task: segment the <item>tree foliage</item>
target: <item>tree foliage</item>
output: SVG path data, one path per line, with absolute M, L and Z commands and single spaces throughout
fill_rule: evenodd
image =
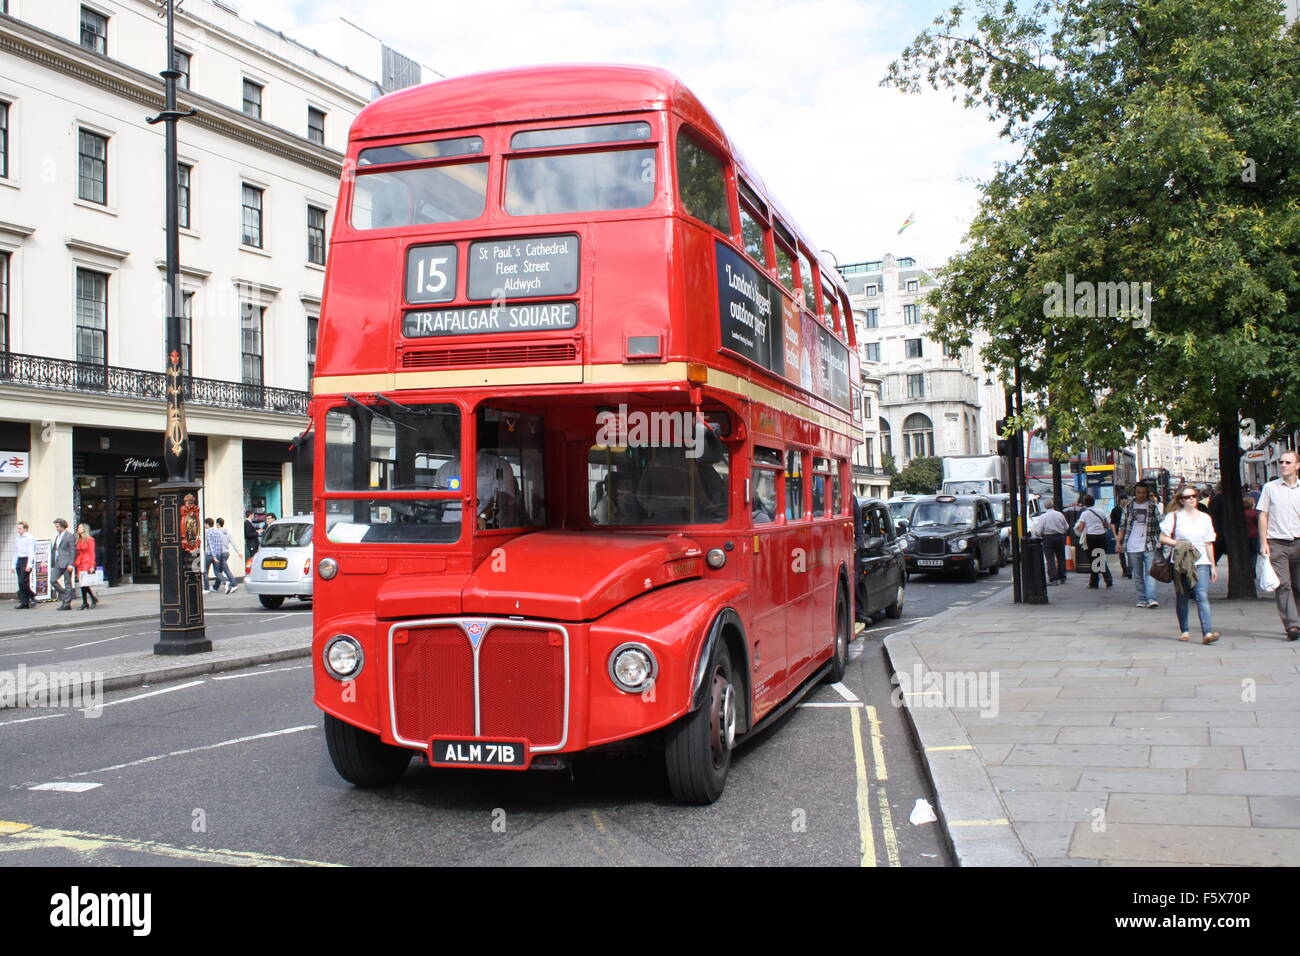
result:
M 938 457 L 918 457 L 911 460 L 906 467 L 893 478 L 891 487 L 893 494 L 934 494 L 939 487 L 942 479 L 941 462 Z
M 909 45 L 883 82 L 905 89 L 950 89 L 967 107 L 985 110 L 1021 153 L 981 186 L 981 203 L 962 250 L 950 260 L 931 299 L 937 336 L 965 346 L 978 328 L 990 333 L 985 359 L 1008 376 L 1019 363 L 1026 392 L 1025 427 L 1033 427 L 1051 410 L 1053 453 L 1094 443 L 1119 448 L 1161 426 L 1199 441 L 1219 432 L 1224 482 L 1238 486 L 1237 424 L 1250 418 L 1261 433 L 1267 425 L 1300 423 L 1300 37 L 1300 24 L 1286 29 L 1281 2 L 1254 0 L 1045 0 L 997 5 L 986 0 L 970 11 L 963 2 L 941 15 Z M 1150 307 L 1134 300 L 1121 312 L 1117 294 L 1063 301 L 1057 287 L 1116 292 L 1115 282 L 1150 291 Z

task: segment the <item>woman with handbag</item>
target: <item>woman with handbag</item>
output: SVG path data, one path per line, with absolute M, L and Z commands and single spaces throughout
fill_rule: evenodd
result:
M 1216 536 L 1210 515 L 1197 509 L 1199 494 L 1193 486 L 1182 485 L 1173 497 L 1179 509 L 1165 516 L 1161 524 L 1160 542 L 1174 549 L 1172 558 L 1176 613 L 1180 631 L 1179 641 L 1189 641 L 1189 601 L 1194 597 L 1203 634 L 1202 643 L 1213 644 L 1221 635 L 1213 630 L 1208 594 L 1209 583 L 1217 581 L 1213 543 Z
M 96 567 L 96 553 L 95 542 L 85 523 L 77 525 L 76 552 L 74 562 L 79 581 L 85 582 L 85 575 L 95 572 Z M 97 606 L 99 602 L 88 584 L 81 583 L 82 604 L 80 610 L 90 609 Z

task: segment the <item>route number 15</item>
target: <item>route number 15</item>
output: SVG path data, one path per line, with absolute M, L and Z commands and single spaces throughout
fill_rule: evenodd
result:
M 407 255 L 405 284 L 407 301 L 411 304 L 450 301 L 456 297 L 457 249 L 455 245 L 445 244 L 428 246 L 415 246 L 410 248 Z

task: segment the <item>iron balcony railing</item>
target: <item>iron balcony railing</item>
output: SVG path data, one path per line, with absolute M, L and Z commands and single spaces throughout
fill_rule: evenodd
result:
M 0 352 L 0 385 L 12 385 L 138 398 L 162 402 L 166 400 L 166 377 L 165 373 L 9 352 Z M 192 404 L 213 407 L 254 410 L 306 416 L 309 397 L 307 392 L 220 380 L 190 377 L 185 380 L 185 401 Z

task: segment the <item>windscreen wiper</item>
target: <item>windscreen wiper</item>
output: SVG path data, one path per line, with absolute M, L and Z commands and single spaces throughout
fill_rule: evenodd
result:
M 382 402 L 407 414 L 420 417 L 431 417 L 440 413 L 435 411 L 427 406 L 417 408 L 401 404 L 385 395 L 381 393 L 375 393 L 376 400 Z
M 419 430 L 414 426 L 396 420 L 387 415 L 368 404 L 362 402 L 351 394 L 345 394 L 344 398 L 350 404 L 363 409 L 371 415 L 382 419 L 396 426 L 415 431 Z M 383 396 L 376 396 L 382 399 Z

